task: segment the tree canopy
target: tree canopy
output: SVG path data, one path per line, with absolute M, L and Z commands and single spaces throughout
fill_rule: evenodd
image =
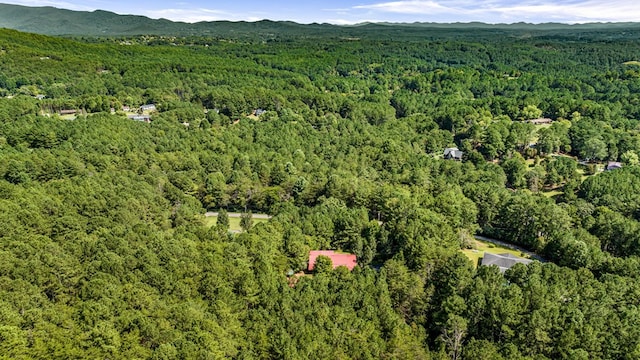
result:
M 640 271 L 638 135 L 640 46 L 626 35 L 603 37 L 602 33 L 550 33 L 522 38 L 489 31 L 466 39 L 446 30 L 419 37 L 412 29 L 394 41 L 393 31 L 357 39 L 330 35 L 261 41 L 201 37 L 55 38 L 0 29 L 0 343 L 0 358 L 75 358 L 502 359 L 632 359 L 640 357 Z M 530 250 L 549 261 L 516 265 L 502 274 L 497 267 L 475 266 L 460 250 L 472 245 L 475 234 L 487 235 Z M 321 249 L 356 254 L 358 265 L 352 272 L 319 258 L 317 272 L 306 273 L 309 251 Z M 443 159 L 443 150 L 454 146 L 464 153 L 461 161 Z M 230 212 L 242 212 L 239 230 L 231 231 Z M 622 169 L 600 171 L 608 161 L 621 163 Z M 218 211 L 217 223 L 206 222 L 205 211 Z M 551 125 L 530 122 L 540 117 L 552 119 Z M 255 220 L 262 213 L 272 216 L 266 223 Z

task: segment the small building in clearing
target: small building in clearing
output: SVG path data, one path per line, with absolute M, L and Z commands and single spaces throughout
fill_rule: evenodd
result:
M 535 125 L 551 124 L 553 121 L 552 119 L 548 118 L 537 118 L 539 119 L 534 119 L 528 120 L 526 121 Z
M 145 104 L 147 105 L 142 105 L 140 108 L 140 110 L 144 112 L 145 111 L 151 112 L 152 111 L 156 111 L 156 107 L 155 104 Z
M 135 121 L 139 121 L 149 123 L 151 122 L 151 119 L 149 115 L 129 115 L 128 118 Z
M 446 148 L 444 151 L 443 155 L 444 159 L 448 159 L 447 160 L 451 159 L 461 161 L 463 156 L 463 152 L 457 148 Z
M 607 163 L 606 169 L 607 171 L 614 170 L 622 168 L 622 163 L 618 162 L 611 161 Z
M 349 270 L 353 270 L 357 264 L 356 255 L 347 253 L 337 253 L 332 250 L 315 250 L 310 252 L 309 256 L 308 271 L 313 271 L 318 256 L 325 256 L 331 259 L 334 269 L 340 266 L 346 266 Z
M 531 263 L 532 260 L 521 258 L 512 254 L 507 253 L 499 254 L 493 254 L 485 252 L 483 257 L 480 261 L 480 265 L 487 266 L 496 265 L 500 270 L 500 272 L 504 273 L 508 269 L 518 263 L 527 264 Z

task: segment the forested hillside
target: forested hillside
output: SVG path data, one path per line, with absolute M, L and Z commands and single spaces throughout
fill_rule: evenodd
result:
M 0 29 L 0 358 L 317 359 L 631 359 L 640 358 L 640 167 L 640 45 L 632 27 L 588 32 L 555 30 L 553 35 L 522 37 L 495 28 L 467 39 L 447 33 L 399 37 L 381 30 L 379 37 L 299 36 L 286 40 L 262 41 L 150 36 L 75 41 Z M 517 264 L 503 274 L 495 267 L 475 266 L 460 250 L 473 246 L 474 234 L 490 236 L 531 250 L 549 261 Z M 357 254 L 357 268 L 321 266 L 304 275 L 310 250 L 330 249 Z M 252 226 L 246 214 L 241 233 L 230 232 L 225 220 L 208 227 L 203 213 L 218 210 L 270 214 L 270 221 Z M 462 150 L 462 160 L 443 158 L 445 148 Z
M 434 38 L 463 39 L 468 40 L 490 36 L 531 37 L 551 37 L 606 40 L 615 39 L 637 39 L 640 32 L 640 23 L 591 23 L 570 25 L 559 23 L 531 24 L 525 23 L 503 24 L 487 24 L 478 22 L 445 24 L 439 23 L 365 23 L 352 25 L 314 24 L 300 24 L 289 21 L 276 21 L 264 20 L 252 22 L 238 21 L 205 21 L 194 23 L 176 22 L 165 19 L 152 19 L 144 16 L 130 15 L 122 15 L 103 10 L 87 11 L 75 11 L 48 6 L 36 7 L 7 4 L 0 4 L 0 27 L 33 33 L 60 36 L 89 37 L 136 36 L 147 35 L 177 37 L 204 36 L 209 38 L 260 41 L 287 40 L 303 38 L 309 39 L 344 38 L 392 39 L 397 40 Z

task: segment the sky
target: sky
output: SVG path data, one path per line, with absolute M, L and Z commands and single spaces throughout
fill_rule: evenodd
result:
M 429 0 L 390 1 L 386 0 L 324 0 L 320 1 L 290 0 L 246 0 L 208 1 L 198 0 L 175 2 L 160 0 L 153 1 L 91 0 L 0 0 L 0 2 L 29 6 L 52 6 L 71 10 L 92 11 L 98 9 L 111 11 L 120 14 L 130 14 L 188 22 L 224 20 L 239 21 L 256 21 L 264 19 L 277 20 L 288 20 L 300 23 L 312 23 L 353 24 L 367 22 L 468 22 L 477 21 L 489 23 L 507 23 L 524 22 L 533 23 L 556 22 L 566 23 L 605 22 L 640 22 L 640 0 L 634 0 Z

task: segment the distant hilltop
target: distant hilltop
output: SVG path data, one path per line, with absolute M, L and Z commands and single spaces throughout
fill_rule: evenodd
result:
M 429 36 L 440 37 L 456 37 L 455 30 L 458 36 L 467 38 L 477 32 L 508 32 L 514 35 L 539 36 L 555 35 L 554 32 L 570 33 L 577 37 L 584 32 L 605 32 L 605 38 L 622 36 L 637 39 L 640 32 L 640 23 L 594 23 L 573 25 L 558 23 L 533 24 L 525 23 L 503 24 L 488 24 L 479 22 L 463 23 L 367 23 L 353 25 L 313 24 L 300 24 L 288 21 L 275 21 L 265 20 L 254 22 L 241 22 L 222 21 L 189 23 L 172 21 L 165 19 L 152 19 L 144 16 L 130 15 L 120 15 L 112 12 L 100 10 L 92 11 L 75 11 L 50 7 L 30 7 L 6 4 L 0 4 L 0 27 L 38 34 L 62 36 L 125 36 L 148 35 L 183 36 L 205 36 L 229 38 L 258 37 L 263 38 L 329 36 L 400 38 Z

